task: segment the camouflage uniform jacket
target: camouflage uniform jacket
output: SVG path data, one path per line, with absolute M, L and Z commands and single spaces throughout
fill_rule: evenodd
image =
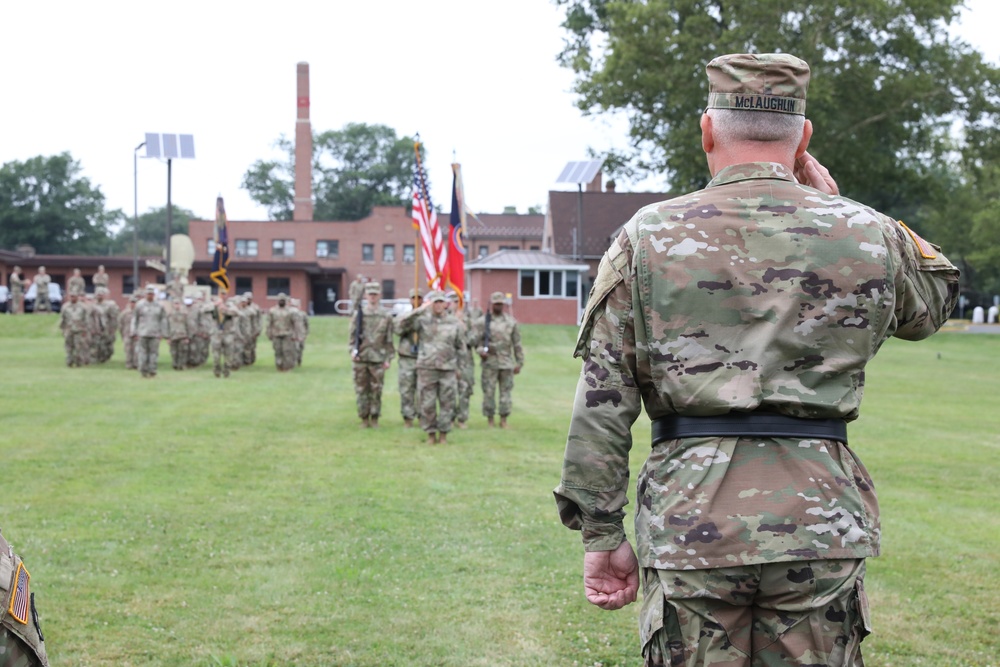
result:
M 72 294 L 83 295 L 85 292 L 85 279 L 81 276 L 71 276 L 67 282 L 67 290 L 68 294 Z
M 76 303 L 69 302 L 61 309 L 59 327 L 62 332 L 88 333 L 90 329 L 88 309 L 79 301 Z
M 132 304 L 128 304 L 125 309 L 122 310 L 118 316 L 118 328 L 122 336 L 123 340 L 131 337 L 131 330 L 133 313 L 134 313 Z
M 914 341 L 933 334 L 946 320 L 958 296 L 958 271 L 938 250 L 895 221 L 853 201 L 797 184 L 787 166 L 754 162 L 723 168 L 704 190 L 643 208 L 627 223 L 600 263 L 574 354 L 583 358 L 560 485 L 554 492 L 563 524 L 582 531 L 585 550 L 611 550 L 620 544 L 629 472 L 630 428 L 643 407 L 651 420 L 673 414 L 700 416 L 758 410 L 805 418 L 856 418 L 863 391 L 865 365 L 890 335 Z M 637 484 L 637 555 L 641 566 L 668 569 L 699 569 L 817 558 L 861 558 L 878 554 L 880 533 L 877 502 L 869 475 L 849 447 L 836 441 L 798 438 L 700 437 L 666 441 L 653 448 Z
M 175 305 L 168 316 L 169 340 L 181 340 L 190 338 L 192 333 L 189 329 L 189 320 L 186 308 L 180 305 Z
M 357 311 L 352 315 L 349 339 L 349 347 L 352 352 L 357 348 L 358 352 L 357 361 L 372 363 L 382 363 L 393 358 L 395 351 L 393 340 L 393 319 L 389 311 L 377 305 L 373 306 L 365 302 L 362 307 L 362 325 L 360 346 L 357 345 L 357 326 L 358 322 Z
M 294 316 L 290 307 L 273 306 L 268 312 L 267 336 L 270 340 L 278 337 L 293 336 L 295 332 Z
M 51 282 L 51 275 L 47 274 L 36 274 L 34 281 L 33 281 L 36 287 L 36 300 L 37 298 L 37 294 L 42 293 L 48 294 L 48 286 Z
M 465 348 L 465 328 L 463 323 L 453 315 L 446 311 L 439 315 L 435 315 L 430 307 L 411 311 L 399 323 L 400 333 L 405 335 L 411 332 L 418 332 L 420 344 L 416 365 L 417 369 L 450 370 L 460 370 L 464 368 L 465 360 L 462 353 Z
M 210 312 L 209 319 L 213 324 L 212 337 L 219 339 L 225 335 L 238 335 L 239 317 L 238 308 L 234 305 L 224 302 L 220 305 L 214 306 Z
M 483 368 L 510 370 L 522 367 L 524 362 L 524 357 L 518 325 L 513 316 L 505 312 L 500 315 L 490 314 L 488 353 L 482 363 Z M 486 317 L 477 321 L 476 332 L 476 351 L 482 351 L 485 338 Z
M 141 337 L 164 337 L 167 331 L 167 315 L 164 306 L 156 300 L 150 301 L 144 299 L 136 303 L 133 314 L 132 334 Z
M 94 318 L 95 330 L 105 335 L 112 334 L 115 332 L 118 326 L 119 308 L 113 301 L 107 300 L 103 300 L 95 303 L 93 316 Z
M 3 536 L 0 536 L 0 626 L 0 648 L 4 649 L 0 656 L 3 665 L 24 666 L 40 665 L 45 667 L 49 665 L 40 622 L 36 611 L 30 572 Z M 5 640 L 8 633 L 16 637 L 18 641 L 9 643 Z
M 304 341 L 307 337 L 309 333 L 309 316 L 305 311 L 292 305 L 291 309 L 293 316 L 294 329 L 297 340 Z
M 92 284 L 94 285 L 95 289 L 100 288 L 108 288 L 109 282 L 109 275 L 105 272 L 100 272 L 94 274 L 92 278 Z

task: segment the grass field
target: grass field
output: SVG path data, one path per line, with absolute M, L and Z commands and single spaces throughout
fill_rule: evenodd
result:
M 557 483 L 578 365 L 569 355 L 575 332 L 569 327 L 523 326 L 527 363 L 516 385 L 514 413 L 509 431 L 490 430 L 478 412 L 478 386 L 470 429 L 453 432 L 446 446 L 426 446 L 421 431 L 401 428 L 394 366 L 387 377 L 382 428 L 358 429 L 348 361 L 346 318 L 315 318 L 302 369 L 276 374 L 268 343 L 262 339 L 258 364 L 218 381 L 209 368 L 172 372 L 164 343 L 159 376 L 150 381 L 124 370 L 120 346 L 108 365 L 66 369 L 55 316 L 0 317 L 0 467 L 5 491 L 0 498 L 0 527 L 29 567 L 52 665 L 178 665 L 248 667 L 279 665 L 584 666 L 638 665 L 637 605 L 609 614 L 588 605 L 582 596 L 580 537 L 559 525 L 551 492 Z M 880 667 L 1000 665 L 998 582 L 1000 575 L 1000 336 L 945 333 L 920 344 L 890 341 L 870 367 L 862 418 L 851 428 L 851 440 L 877 482 L 883 514 L 883 556 L 870 562 L 868 584 L 876 633 L 865 642 L 866 665 Z M 649 426 L 644 417 L 635 426 L 634 472 L 641 464 Z

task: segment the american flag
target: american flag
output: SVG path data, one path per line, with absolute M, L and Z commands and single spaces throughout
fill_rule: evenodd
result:
M 447 248 L 438 223 L 437 215 L 430 200 L 429 194 L 426 190 L 427 179 L 423 167 L 418 160 L 414 176 L 414 189 L 412 205 L 413 226 L 419 231 L 421 241 L 422 255 L 428 286 L 432 289 L 438 290 L 443 288 L 443 279 L 447 263 Z
M 29 583 L 30 575 L 22 563 L 19 561 L 16 573 L 14 589 L 12 592 L 9 612 L 12 617 L 23 624 L 28 624 Z

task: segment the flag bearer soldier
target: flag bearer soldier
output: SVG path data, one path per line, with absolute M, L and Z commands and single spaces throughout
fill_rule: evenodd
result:
M 36 297 L 34 305 L 34 313 L 51 311 L 51 305 L 49 297 L 49 285 L 51 282 L 51 278 L 46 272 L 46 267 L 40 266 L 34 278 L 33 282 L 36 287 Z
M 132 320 L 134 312 L 134 308 L 139 299 L 138 294 L 131 294 L 125 308 L 121 312 L 118 317 L 118 326 L 123 342 L 123 351 L 125 358 L 125 369 L 130 370 L 138 368 L 136 343 L 132 335 Z
M 276 368 L 281 372 L 286 372 L 294 368 L 297 360 L 296 336 L 294 316 L 288 305 L 288 297 L 284 292 L 277 295 L 278 304 L 269 309 L 266 335 L 272 342 L 274 351 Z
M 22 313 L 24 291 L 25 287 L 24 280 L 21 275 L 21 267 L 15 266 L 9 280 L 11 299 L 11 304 L 8 310 L 9 314 L 15 315 Z
M 756 665 L 861 666 L 860 642 L 871 630 L 864 586 L 865 557 L 878 555 L 880 534 L 877 498 L 867 471 L 847 443 L 847 422 L 858 418 L 866 364 L 890 335 L 914 341 L 933 334 L 946 320 L 958 296 L 958 270 L 936 249 L 893 219 L 840 195 L 830 173 L 807 152 L 813 125 L 804 117 L 809 66 L 788 54 L 732 54 L 708 63 L 709 101 L 701 120 L 702 143 L 712 177 L 706 189 L 638 210 L 601 260 L 574 354 L 584 357 L 556 500 L 563 524 L 583 532 L 584 585 L 588 601 L 604 609 L 617 609 L 635 600 L 641 576 L 644 601 L 639 615 L 642 652 L 647 666 Z M 635 529 L 638 559 L 622 528 L 628 480 L 631 427 L 644 407 L 652 422 L 652 448 L 637 482 Z
M 214 326 L 211 338 L 211 344 L 213 360 L 213 370 L 215 377 L 229 377 L 231 370 L 231 365 L 239 353 L 237 343 L 237 331 L 239 320 L 238 311 L 231 299 L 224 299 L 220 296 L 215 301 L 211 316 Z
M 428 292 L 424 305 L 406 315 L 399 323 L 401 333 L 415 332 L 419 335 L 420 345 L 417 361 L 417 393 L 420 398 L 420 417 L 422 429 L 427 433 L 429 444 L 447 443 L 447 434 L 451 429 L 457 406 L 457 376 L 461 372 L 463 361 L 461 352 L 465 344 L 461 322 L 447 311 L 447 297 L 440 291 Z
M 63 334 L 66 354 L 66 364 L 70 367 L 88 365 L 90 356 L 90 318 L 87 308 L 81 303 L 79 293 L 69 293 L 69 302 L 61 309 L 59 327 Z
M 187 310 L 181 300 L 175 300 L 168 316 L 168 324 L 172 369 L 177 370 L 184 370 L 187 366 L 188 349 L 191 336 L 189 328 L 189 320 Z
M 132 326 L 132 337 L 137 343 L 137 357 L 139 369 L 143 378 L 156 377 L 160 340 L 164 337 L 168 329 L 166 308 L 156 299 L 155 287 L 148 284 L 145 290 L 145 298 L 137 303 L 133 313 Z
M 377 427 L 380 414 L 385 370 L 389 367 L 395 351 L 393 343 L 393 319 L 391 313 L 380 305 L 381 287 L 378 282 L 370 282 L 365 285 L 365 302 L 360 304 L 352 317 L 349 335 L 349 347 L 352 361 L 354 384 L 358 414 L 364 427 Z
M 419 401 L 416 394 L 417 382 L 416 364 L 419 347 L 419 339 L 416 331 L 411 331 L 405 334 L 400 334 L 398 353 L 398 386 L 400 397 L 401 412 L 406 428 L 412 428 L 414 419 L 417 418 Z M 416 288 L 410 290 L 410 301 L 413 311 L 421 307 L 422 297 Z
M 506 428 L 508 417 L 512 410 L 512 392 L 514 384 L 514 375 L 519 374 L 524 363 L 524 357 L 518 325 L 513 316 L 503 310 L 507 297 L 501 292 L 494 292 L 491 296 L 490 310 L 480 322 L 477 338 L 478 352 L 481 359 L 481 378 L 483 394 L 482 411 L 487 418 L 490 426 L 494 426 L 494 414 L 499 411 L 501 428 Z M 495 401 L 499 386 L 499 404 Z

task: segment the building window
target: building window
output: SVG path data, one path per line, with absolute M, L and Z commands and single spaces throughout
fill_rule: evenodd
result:
M 478 258 L 482 259 L 482 258 L 486 257 L 489 253 L 489 249 L 487 245 L 480 245 L 478 253 Z
M 258 257 L 258 241 L 255 239 L 236 239 L 235 244 L 235 256 L 240 257 Z
M 320 258 L 335 258 L 339 257 L 339 240 L 318 240 L 316 247 L 316 256 Z
M 134 280 L 133 281 L 134 276 L 132 274 L 128 274 L 122 276 L 122 294 L 130 294 L 134 293 L 135 289 Z
M 531 245 L 530 248 L 530 250 L 534 251 L 538 251 L 540 250 L 540 246 L 536 245 Z
M 253 282 L 252 277 L 246 276 L 238 276 L 235 280 L 235 288 L 237 294 L 242 294 L 248 292 L 252 292 L 252 284 Z
M 362 262 L 367 263 L 374 263 L 374 244 L 362 244 Z
M 506 250 L 519 250 L 520 248 L 519 246 L 515 245 L 500 245 L 498 249 L 501 251 Z
M 576 271 L 548 270 L 520 270 L 519 295 L 523 297 L 570 297 L 574 298 L 578 296 L 579 276 Z
M 267 296 L 271 297 L 275 297 L 280 293 L 290 294 L 290 278 L 279 278 L 267 277 Z
M 295 251 L 295 241 L 286 239 L 287 240 L 275 239 L 272 242 L 272 257 L 294 257 Z
M 395 281 L 391 279 L 387 279 L 382 281 L 382 298 L 387 299 L 395 299 Z
M 403 255 L 402 260 L 404 264 L 413 264 L 415 261 L 415 246 L 412 244 L 403 244 Z
M 395 263 L 395 246 L 391 244 L 384 244 L 383 247 L 383 257 L 382 259 L 383 263 Z
M 209 257 L 214 257 L 215 251 L 215 243 L 214 239 L 210 238 L 207 241 L 206 249 L 207 247 L 207 253 Z

